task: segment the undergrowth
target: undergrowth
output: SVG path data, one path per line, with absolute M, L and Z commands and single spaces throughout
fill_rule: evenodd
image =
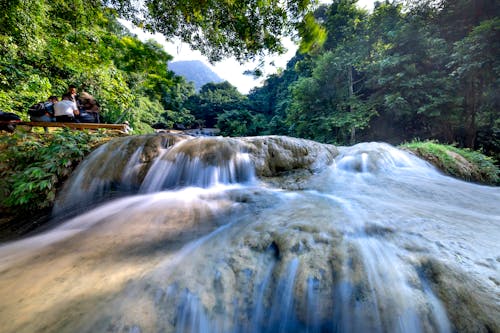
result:
M 12 214 L 28 213 L 52 206 L 54 202 L 58 186 L 70 175 L 73 170 L 84 157 L 99 145 L 109 140 L 110 136 L 102 132 L 73 131 L 65 130 L 49 134 L 25 133 L 18 131 L 11 135 L 0 135 L 0 208 L 3 212 L 7 211 Z

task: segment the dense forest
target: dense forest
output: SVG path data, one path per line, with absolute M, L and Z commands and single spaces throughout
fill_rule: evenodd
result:
M 356 0 L 340 0 L 316 10 L 316 17 L 328 30 L 328 38 L 321 48 L 309 55 L 297 54 L 283 71 L 266 79 L 264 87 L 253 90 L 248 97 L 249 107 L 243 112 L 227 110 L 219 120 L 219 125 L 229 133 L 240 130 L 242 117 L 248 120 L 250 135 L 257 128 L 263 128 L 264 132 L 283 134 L 309 138 L 324 142 L 344 144 L 373 140 L 395 143 L 415 139 L 432 139 L 465 147 L 481 149 L 490 154 L 498 154 L 500 147 L 499 87 L 500 79 L 500 28 L 499 3 L 493 0 L 443 0 L 438 2 L 414 1 L 403 5 L 393 1 L 376 2 L 374 11 L 370 13 L 356 7 Z
M 193 86 L 169 70 L 166 63 L 172 59 L 155 41 L 142 42 L 118 23 L 118 17 L 128 18 L 148 30 L 161 32 L 168 36 L 176 35 L 203 51 L 214 61 L 230 55 L 242 60 L 265 55 L 261 50 L 282 51 L 278 38 L 285 26 L 277 18 L 284 13 L 260 10 L 264 19 L 247 15 L 251 0 L 204 12 L 204 2 L 174 9 L 158 8 L 143 19 L 131 9 L 133 1 L 14 1 L 0 0 L 0 109 L 27 117 L 26 111 L 29 106 L 54 94 L 61 95 L 71 83 L 92 94 L 100 101 L 105 122 L 129 120 L 137 133 L 152 131 L 152 127 L 194 126 L 217 127 L 226 135 L 283 134 L 339 144 L 349 144 L 370 140 L 398 143 L 415 139 L 431 139 L 482 150 L 497 157 L 500 150 L 500 129 L 499 104 L 500 67 L 499 60 L 500 28 L 499 3 L 493 0 L 379 1 L 372 12 L 357 8 L 355 0 L 335 0 L 332 4 L 315 7 L 314 17 L 321 27 L 311 23 L 312 15 L 299 15 L 310 2 L 288 1 L 295 6 L 287 18 L 303 38 L 298 52 L 285 68 L 265 79 L 263 86 L 255 89 L 245 96 L 228 83 L 206 84 L 197 94 Z M 226 19 L 228 9 L 238 21 L 232 32 L 206 24 Z M 161 21 L 168 14 L 183 15 L 185 21 L 178 23 Z M 266 6 L 263 1 L 254 6 Z M 292 17 L 302 18 L 293 22 Z

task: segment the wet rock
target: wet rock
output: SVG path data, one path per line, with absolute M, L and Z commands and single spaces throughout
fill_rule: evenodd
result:
M 271 184 L 293 189 L 300 188 L 314 172 L 318 172 L 333 163 L 334 159 L 338 152 L 334 146 L 301 139 L 273 136 L 238 138 L 206 137 L 196 138 L 190 136 L 160 133 L 154 135 L 132 136 L 115 139 L 97 149 L 79 166 L 65 185 L 56 203 L 55 210 L 56 214 L 79 211 L 107 199 L 121 196 L 139 191 L 150 192 L 185 186 L 210 186 L 217 182 L 226 183 L 236 183 L 249 181 L 255 175 L 259 177 L 268 177 Z M 241 156 L 248 154 L 249 162 Z M 158 163 L 160 159 L 168 164 Z M 148 178 L 148 173 L 156 176 Z
M 334 146 L 323 144 L 308 140 L 281 136 L 264 136 L 262 137 L 251 137 L 241 138 L 252 157 L 256 170 L 256 174 L 260 176 L 269 177 L 276 176 L 288 171 L 303 169 L 312 172 L 318 172 L 334 162 L 334 158 L 338 155 L 338 151 Z
M 194 159 L 209 171 L 211 164 L 224 165 L 219 159 L 233 159 L 244 154 L 256 167 L 256 173 L 268 181 L 206 188 L 193 187 L 136 195 L 113 201 L 65 223 L 40 237 L 0 248 L 0 314 L 5 332 L 100 332 L 104 331 L 181 332 L 475 332 L 499 331 L 498 273 L 498 243 L 495 237 L 498 232 L 498 191 L 447 178 L 406 156 L 402 158 L 387 145 L 370 144 L 344 149 L 338 159 L 361 158 L 372 146 L 378 153 L 365 155 L 373 159 L 377 168 L 359 172 L 357 165 L 341 169 L 328 167 L 336 154 L 335 149 L 302 140 L 272 137 L 233 139 L 212 138 L 208 140 L 158 135 L 110 145 L 115 151 L 123 143 L 127 158 L 153 171 L 157 161 L 168 163 Z M 291 189 L 269 186 L 271 178 Z M 292 179 L 300 179 L 300 186 L 291 190 Z M 116 163 L 116 169 L 129 167 Z
M 500 332 L 500 322 L 498 318 L 499 305 L 492 306 L 491 301 L 491 295 L 478 282 L 466 277 L 458 270 L 452 267 L 442 265 L 437 260 L 427 259 L 422 264 L 422 269 L 425 275 L 431 283 L 433 289 L 438 293 L 440 298 L 445 304 L 450 320 L 458 332 Z

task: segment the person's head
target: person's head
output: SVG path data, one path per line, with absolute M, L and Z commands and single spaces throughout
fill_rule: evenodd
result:
M 76 86 L 72 85 L 71 84 L 68 88 L 68 93 L 72 95 L 76 95 L 77 93 L 77 91 Z
M 54 103 L 58 102 L 58 97 L 53 95 L 49 97 L 48 100 L 50 102 Z
M 68 93 L 63 94 L 62 96 L 62 100 L 72 100 L 72 96 L 71 93 L 68 92 Z

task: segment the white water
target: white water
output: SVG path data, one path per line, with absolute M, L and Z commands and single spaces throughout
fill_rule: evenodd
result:
M 423 161 L 387 145 L 372 143 L 342 149 L 334 164 L 305 182 L 302 191 L 292 191 L 276 188 L 254 178 L 248 156 L 238 151 L 231 160 L 221 161 L 219 169 L 182 155 L 174 162 L 159 157 L 149 170 L 141 187 L 142 193 L 116 199 L 63 223 L 52 231 L 0 247 L 0 321 L 3 332 L 437 332 L 499 330 L 499 320 L 492 315 L 500 309 L 500 189 L 458 181 L 442 175 Z M 126 170 L 134 169 L 130 159 Z M 75 179 L 85 179 L 81 173 Z

